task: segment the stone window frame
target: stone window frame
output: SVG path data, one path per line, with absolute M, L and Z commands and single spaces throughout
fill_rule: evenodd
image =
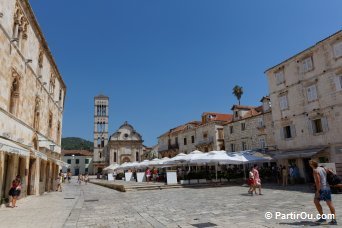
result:
M 241 122 L 241 131 L 245 131 L 246 129 L 246 122 Z
M 317 85 L 316 83 L 312 83 L 308 85 L 305 88 L 305 92 L 308 104 L 309 103 L 311 103 L 317 101 L 319 99 Z M 314 93 L 311 91 L 315 91 Z M 315 97 L 312 96 L 316 95 L 315 96 Z M 309 90 L 310 88 L 310 92 Z
M 332 45 L 332 50 L 335 61 L 336 60 L 340 58 L 342 58 L 342 41 L 341 39 L 337 39 L 332 43 L 331 47 Z
M 278 68 L 274 73 L 274 76 L 276 80 L 276 85 L 278 86 L 285 83 L 285 72 L 284 67 L 282 67 Z
M 310 134 L 316 136 L 323 135 L 329 131 L 329 126 L 327 117 L 323 115 L 315 115 L 317 116 L 310 117 L 308 120 L 308 126 Z M 317 131 L 316 121 L 319 120 L 320 120 L 320 125 L 321 123 L 320 129 L 322 131 Z
M 13 67 L 11 70 L 12 79 L 9 94 L 9 100 L 8 109 L 9 113 L 10 113 L 17 117 L 19 112 L 19 105 L 20 95 L 21 81 L 21 77 L 18 73 Z
M 303 73 L 307 73 L 313 71 L 315 68 L 313 57 L 313 54 L 311 53 L 306 55 L 299 61 L 300 65 L 300 72 Z
M 33 121 L 33 128 L 37 131 L 39 131 L 40 123 L 40 108 L 41 100 L 39 96 L 36 96 L 35 101 L 34 111 L 33 116 L 34 114 Z
M 23 40 L 27 40 L 28 37 L 27 32 L 29 23 L 25 15 L 24 16 L 24 11 L 22 10 L 20 5 L 18 1 L 17 1 L 15 5 L 15 8 L 13 18 L 14 23 L 13 21 L 12 35 L 12 39 L 17 39 L 16 44 L 18 48 L 22 48 L 23 47 L 22 42 Z
M 296 136 L 296 129 L 294 124 L 292 123 L 286 123 L 288 124 L 283 124 L 280 129 L 280 136 L 282 140 L 286 140 L 285 141 L 294 139 Z M 288 130 L 289 128 L 289 132 Z
M 281 111 L 288 110 L 289 108 L 288 92 L 286 91 L 287 92 L 280 93 L 278 96 L 279 102 L 279 106 Z M 281 104 L 284 104 L 284 101 L 286 100 L 286 107 Z M 285 100 L 282 100 L 283 97 L 285 97 Z

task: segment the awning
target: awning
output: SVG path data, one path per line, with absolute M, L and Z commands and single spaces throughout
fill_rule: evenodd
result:
M 5 138 L 0 138 L 0 151 L 2 151 L 10 153 L 17 154 L 23 156 L 30 156 L 30 151 L 24 148 L 9 140 L 3 139 Z
M 69 168 L 70 166 L 71 165 L 63 161 L 57 159 L 53 159 L 56 163 L 58 165 L 62 167 L 64 167 Z
M 309 158 L 324 150 L 326 148 L 317 148 L 313 149 L 300 150 L 292 151 L 284 151 L 274 152 L 273 158 L 276 159 L 287 159 L 304 158 Z
M 47 160 L 47 155 L 39 151 L 35 150 L 33 150 L 32 153 L 37 157 L 38 157 L 43 160 Z

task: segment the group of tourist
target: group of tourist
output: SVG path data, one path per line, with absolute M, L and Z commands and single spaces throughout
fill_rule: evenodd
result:
M 259 195 L 264 195 L 261 192 L 261 180 L 259 175 L 258 166 L 256 163 L 251 169 L 249 173 L 249 176 L 248 183 L 250 187 L 248 191 L 248 194 L 254 195 L 253 194 L 254 191 L 255 195 L 257 195 L 256 188 L 260 189 L 259 190 Z
M 153 182 L 159 181 L 159 174 L 158 176 L 159 172 L 158 169 L 155 167 L 153 167 L 151 171 L 150 168 L 146 168 L 145 172 L 146 180 L 148 183 L 151 181 L 151 177 Z
M 78 177 L 77 183 L 80 184 L 83 182 L 86 184 L 89 182 L 89 176 L 86 172 L 86 174 L 79 174 Z

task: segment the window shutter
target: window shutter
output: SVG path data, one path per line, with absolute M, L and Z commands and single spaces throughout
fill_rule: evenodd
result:
M 283 99 L 284 99 L 284 109 L 287 109 L 288 107 L 288 103 L 287 98 L 285 95 Z
M 280 109 L 283 110 L 287 109 L 288 108 L 287 97 L 286 96 L 282 96 L 281 98 L 280 96 Z
M 317 92 L 316 85 L 312 85 L 314 86 L 311 86 L 311 94 L 312 100 L 316 100 L 317 98 Z
M 307 93 L 307 99 L 309 103 L 312 99 L 311 91 L 311 87 L 309 87 L 306 89 Z
M 296 136 L 296 132 L 295 125 L 290 125 L 291 131 L 291 138 L 294 138 Z
M 280 131 L 280 138 L 284 140 L 285 139 L 284 132 L 284 128 L 281 128 Z
M 341 91 L 342 89 L 342 75 L 339 75 L 334 78 L 334 82 L 336 87 L 336 91 Z
M 308 129 L 310 134 L 313 135 L 314 131 L 313 127 L 313 123 L 312 120 L 308 119 L 307 124 L 308 122 Z
M 328 130 L 328 121 L 326 117 L 324 117 L 321 119 L 322 123 L 323 132 L 327 132 Z
M 307 63 L 307 71 L 311 70 L 312 68 L 313 70 L 313 61 L 312 57 L 309 57 Z
M 340 42 L 334 45 L 334 50 L 335 56 L 336 58 L 342 56 L 342 42 Z

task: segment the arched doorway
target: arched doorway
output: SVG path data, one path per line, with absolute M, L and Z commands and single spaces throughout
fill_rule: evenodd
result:
M 123 157 L 122 160 L 121 164 L 126 162 L 130 162 L 131 161 L 129 157 Z

